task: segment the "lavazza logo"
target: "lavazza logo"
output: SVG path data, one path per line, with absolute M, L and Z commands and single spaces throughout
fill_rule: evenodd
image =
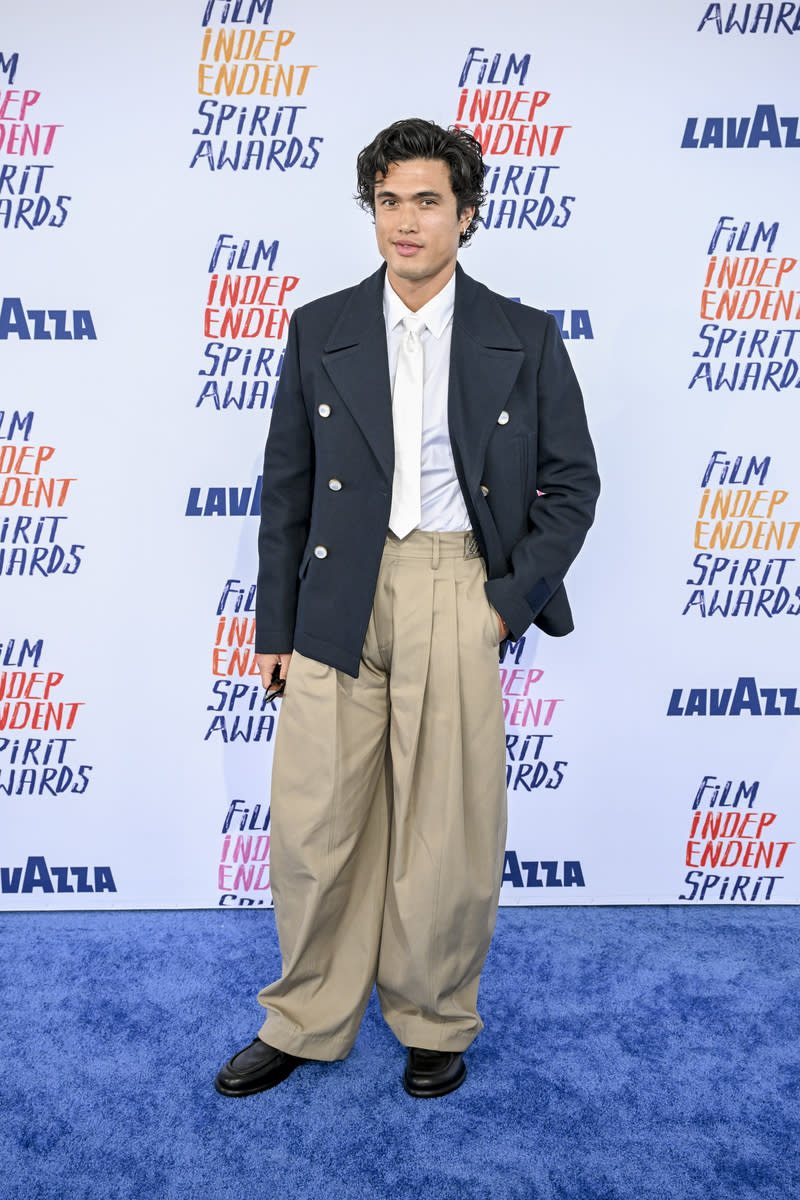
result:
M 738 677 L 732 686 L 704 688 L 700 687 L 672 689 L 667 711 L 667 716 L 727 716 L 731 717 L 746 716 L 800 716 L 797 687 L 761 687 L 754 677 Z

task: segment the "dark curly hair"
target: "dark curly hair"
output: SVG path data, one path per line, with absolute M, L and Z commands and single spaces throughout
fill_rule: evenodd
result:
M 478 227 L 479 208 L 487 198 L 484 186 L 485 171 L 481 147 L 477 140 L 465 130 L 444 128 L 432 122 L 417 118 L 398 120 L 382 131 L 359 153 L 357 161 L 357 201 L 364 210 L 374 214 L 374 194 L 376 178 L 385 176 L 391 164 L 416 159 L 442 159 L 449 168 L 451 185 L 455 196 L 459 215 L 471 205 L 474 209 L 473 218 L 458 242 L 461 247 L 469 241 Z

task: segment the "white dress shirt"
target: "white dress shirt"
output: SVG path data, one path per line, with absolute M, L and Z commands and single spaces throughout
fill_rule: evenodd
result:
M 426 327 L 421 334 L 424 358 L 423 409 L 421 463 L 421 517 L 419 529 L 431 531 L 457 531 L 471 529 L 471 524 L 456 473 L 449 435 L 448 414 L 448 384 L 452 327 L 455 293 L 455 274 L 445 287 L 416 313 L 412 313 L 394 291 L 387 278 L 385 282 L 383 305 L 386 328 L 390 378 L 394 384 L 399 349 L 403 334 L 402 319 L 408 315 L 423 319 Z

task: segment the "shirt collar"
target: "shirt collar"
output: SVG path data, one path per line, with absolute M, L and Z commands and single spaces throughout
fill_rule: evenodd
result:
M 384 285 L 383 310 L 388 330 L 392 330 L 407 316 L 415 316 L 422 319 L 429 330 L 437 339 L 441 337 L 453 317 L 456 282 L 454 272 L 447 284 L 430 300 L 414 314 L 399 297 L 391 286 L 387 277 Z

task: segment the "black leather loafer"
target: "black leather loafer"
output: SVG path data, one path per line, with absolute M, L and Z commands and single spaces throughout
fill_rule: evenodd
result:
M 443 1096 L 457 1089 L 463 1082 L 466 1076 L 466 1067 L 460 1052 L 445 1052 L 414 1048 L 409 1048 L 403 1083 L 404 1089 L 409 1095 L 420 1098 L 433 1098 Z
M 215 1088 L 222 1096 L 241 1097 L 254 1094 L 273 1088 L 287 1078 L 299 1065 L 308 1060 L 279 1051 L 256 1038 L 253 1042 L 235 1055 L 221 1068 L 214 1081 Z

